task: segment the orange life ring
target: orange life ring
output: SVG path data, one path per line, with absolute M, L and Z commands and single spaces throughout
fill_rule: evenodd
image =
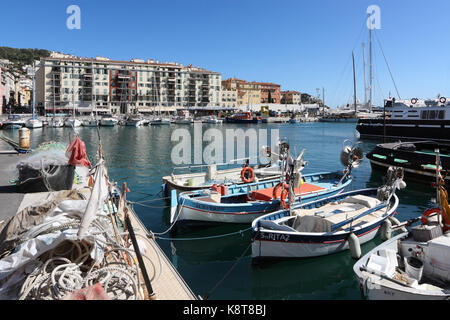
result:
M 447 100 L 446 99 L 445 97 L 440 97 L 439 101 L 441 102 L 439 103 L 445 104 Z
M 425 211 L 424 212 L 422 216 L 421 221 L 423 225 L 427 225 L 428 223 L 428 218 L 431 214 L 436 213 L 440 213 L 440 209 L 438 208 L 433 208 Z
M 275 187 L 273 191 L 273 198 L 275 199 L 279 199 L 277 198 L 280 197 L 280 201 L 283 208 L 288 209 L 289 207 L 289 203 L 285 201 L 288 197 L 288 186 L 285 182 L 283 185 L 280 183 L 278 183 Z M 278 190 L 281 190 L 280 195 L 280 196 L 278 196 Z
M 255 175 L 253 169 L 250 167 L 244 167 L 241 172 L 241 179 L 246 183 L 250 183 L 254 181 Z M 250 177 L 247 178 L 246 175 L 247 171 L 250 172 Z

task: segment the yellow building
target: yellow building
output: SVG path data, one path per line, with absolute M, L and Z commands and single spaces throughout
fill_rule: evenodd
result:
M 261 94 L 260 85 L 255 83 L 247 82 L 247 81 L 234 78 L 230 78 L 222 81 L 222 85 L 223 89 L 228 90 L 237 90 L 237 106 L 242 106 L 256 104 L 260 104 Z

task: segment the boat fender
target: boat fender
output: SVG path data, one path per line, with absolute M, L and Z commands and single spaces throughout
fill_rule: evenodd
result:
M 429 221 L 428 219 L 430 215 L 436 213 L 440 213 L 440 209 L 438 208 L 434 208 L 426 210 L 425 210 L 421 218 L 422 225 L 427 225 Z
M 170 223 L 172 224 L 176 217 L 175 217 L 177 209 L 178 209 L 178 204 L 177 193 L 176 189 L 172 189 L 174 190 L 171 190 L 171 199 L 170 216 Z
M 252 168 L 250 167 L 244 167 L 241 172 L 241 178 L 245 183 L 249 183 L 253 182 L 254 178 L 255 178 L 255 174 Z M 247 178 L 246 174 L 248 171 L 250 174 L 249 178 L 248 176 Z
M 444 97 L 442 97 L 438 100 L 443 104 L 447 103 L 446 102 L 446 98 Z
M 359 259 L 361 256 L 361 249 L 359 240 L 357 236 L 352 232 L 349 236 L 347 241 L 348 241 L 350 251 L 353 259 Z
M 388 219 L 387 219 L 383 221 L 383 222 L 380 229 L 380 235 L 382 240 L 385 241 L 391 238 L 392 234 L 392 228 L 391 230 L 392 224 L 392 222 Z

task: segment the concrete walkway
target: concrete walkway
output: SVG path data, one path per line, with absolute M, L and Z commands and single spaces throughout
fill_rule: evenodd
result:
M 10 180 L 17 178 L 16 164 L 21 160 L 25 159 L 29 155 L 25 154 L 19 154 L 8 144 L 0 139 L 0 221 L 1 221 L 16 214 L 19 207 L 24 197 L 24 193 L 19 193 L 16 186 L 9 183 Z

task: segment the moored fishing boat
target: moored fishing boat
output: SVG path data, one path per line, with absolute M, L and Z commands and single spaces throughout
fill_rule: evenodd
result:
M 176 217 L 172 216 L 172 221 L 185 221 L 233 223 L 250 223 L 256 218 L 266 213 L 275 211 L 279 209 L 282 202 L 281 195 L 276 196 L 280 179 L 273 179 L 264 181 L 239 185 L 223 186 L 213 187 L 212 190 L 200 190 L 192 192 L 184 192 L 179 195 L 177 204 L 178 214 Z M 344 177 L 343 173 L 333 172 L 323 172 L 303 176 L 303 184 L 295 190 L 296 196 L 295 204 L 300 205 L 300 199 L 304 202 L 318 199 L 339 193 L 347 186 L 349 185 L 352 179 L 348 176 Z
M 450 207 L 448 201 L 448 193 L 444 186 L 445 182 L 437 166 L 436 171 L 436 207 L 424 211 L 422 215 L 389 228 L 385 238 L 389 239 L 371 250 L 354 265 L 353 269 L 360 283 L 361 293 L 364 298 L 376 300 L 381 299 L 411 300 L 415 299 L 426 300 L 450 300 L 450 267 L 449 263 L 450 249 Z M 391 234 L 399 228 L 403 229 L 401 234 L 390 239 Z M 436 149 L 436 162 L 439 162 L 439 150 Z M 409 230 L 404 227 L 420 222 Z
M 392 165 L 404 168 L 405 174 L 405 178 L 420 182 L 427 182 L 434 181 L 436 176 L 436 168 L 435 155 L 434 151 L 436 148 L 440 149 L 441 155 L 440 162 L 441 170 L 450 170 L 450 144 L 446 144 L 433 141 L 418 141 L 416 142 L 402 142 L 379 144 L 371 151 L 367 155 L 373 169 L 376 170 L 383 170 Z M 450 175 L 443 178 L 448 181 L 450 180 Z
M 201 189 L 209 189 L 215 184 L 223 184 L 227 185 L 234 184 L 242 184 L 246 183 L 242 178 L 242 167 L 234 168 L 230 168 L 218 170 L 217 166 L 225 166 L 229 164 L 213 164 L 209 165 L 203 165 L 175 168 L 173 169 L 186 169 L 193 170 L 206 168 L 205 171 L 180 174 L 173 174 L 162 177 L 163 183 L 163 187 L 164 197 L 170 197 L 172 190 L 179 192 L 193 191 Z M 255 176 L 255 181 L 260 181 L 273 179 L 277 177 L 281 174 L 279 163 L 275 163 L 267 166 L 254 166 L 252 170 Z
M 401 168 L 392 170 L 387 185 L 378 189 L 365 189 L 343 193 L 307 203 L 300 206 L 267 214 L 254 220 L 252 224 L 252 258 L 258 259 L 263 258 L 305 258 L 326 255 L 350 249 L 353 256 L 360 257 L 360 245 L 373 239 L 384 221 L 393 216 L 398 206 L 399 201 L 394 192 L 396 188 L 401 188 L 405 186 L 401 179 Z

